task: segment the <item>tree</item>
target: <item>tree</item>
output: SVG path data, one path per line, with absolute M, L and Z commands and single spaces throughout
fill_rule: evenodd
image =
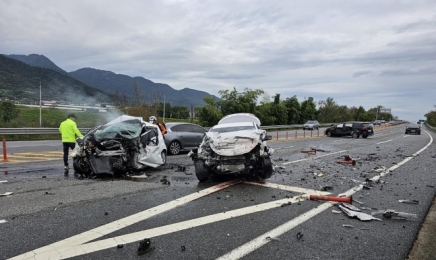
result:
M 3 122 L 5 123 L 9 122 L 18 117 L 20 111 L 19 110 L 13 102 L 7 101 L 2 101 L 4 102 L 0 102 L 0 116 Z
M 264 90 L 253 90 L 245 88 L 243 93 L 238 93 L 234 87 L 232 91 L 226 90 L 222 90 L 218 92 L 221 96 L 221 100 L 218 101 L 217 104 L 221 109 L 221 114 L 226 115 L 237 113 L 255 113 L 257 101 L 258 97 L 262 94 L 264 94 Z
M 301 104 L 301 115 L 299 123 L 304 123 L 308 120 L 312 120 L 316 118 L 317 112 L 313 97 L 309 97 L 308 99 L 304 100 Z
M 284 106 L 286 107 L 287 111 L 287 123 L 290 124 L 296 124 L 300 121 L 301 109 L 300 104 L 295 94 L 292 98 L 286 98 L 284 102 Z
M 197 117 L 199 121 L 200 125 L 207 127 L 213 126 L 217 124 L 219 120 L 223 117 L 223 115 L 219 109 L 218 105 L 214 98 L 209 96 L 206 96 L 202 99 L 205 101 L 206 105 L 197 108 Z

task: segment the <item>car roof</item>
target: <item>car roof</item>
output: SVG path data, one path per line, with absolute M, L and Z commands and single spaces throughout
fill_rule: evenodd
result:
M 254 123 L 260 126 L 261 124 L 260 120 L 254 114 L 248 113 L 238 113 L 234 114 L 231 114 L 224 117 L 218 122 L 218 125 L 229 123 L 233 123 L 250 122 Z

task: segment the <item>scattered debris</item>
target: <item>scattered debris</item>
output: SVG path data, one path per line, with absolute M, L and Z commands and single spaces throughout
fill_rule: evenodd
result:
M 301 150 L 301 153 L 305 153 L 309 155 L 316 155 L 316 150 L 315 149 L 312 149 L 308 150 Z
M 286 167 L 282 166 L 274 166 L 274 171 L 276 171 L 278 169 L 286 169 Z
M 124 247 L 124 245 L 122 244 L 118 244 L 117 247 L 119 249 Z
M 356 164 L 356 160 L 352 159 L 349 155 L 345 155 L 344 158 L 344 160 L 337 160 L 336 162 L 340 164 L 347 164 L 355 166 Z
M 163 185 L 170 185 L 171 184 L 169 180 L 168 182 L 166 175 L 165 177 L 164 175 L 160 181 Z
M 322 186 L 320 190 L 323 191 L 333 190 L 333 187 L 331 186 L 323 186 L 323 188 Z
M 364 221 L 377 220 L 382 221 L 381 219 L 374 217 L 371 215 L 364 213 L 351 210 L 341 205 L 339 205 L 339 208 L 350 217 L 357 217 L 359 220 Z
M 332 213 L 339 214 L 341 213 L 341 211 L 333 210 L 332 209 Z
M 186 170 L 186 166 L 182 165 L 178 165 L 178 167 L 176 171 L 179 172 L 185 172 Z
M 376 167 L 374 170 L 375 172 L 379 172 L 380 173 L 386 171 L 386 167 L 384 166 L 378 166 L 380 167 Z
M 275 241 L 282 241 L 278 238 L 276 238 L 268 236 L 269 237 L 267 237 L 264 239 Z
M 311 149 L 316 151 L 319 152 L 329 152 L 331 151 L 322 150 L 324 149 L 311 148 Z
M 107 212 L 105 212 L 104 215 L 106 215 L 106 216 L 110 214 Z
M 55 193 L 47 192 L 45 192 L 45 195 L 55 195 Z
M 433 185 L 427 185 L 427 187 L 435 188 L 435 186 Z
M 138 255 L 141 255 L 150 252 L 152 250 L 151 245 L 151 240 L 147 238 L 143 240 L 139 243 L 138 249 L 137 251 Z
M 0 224 L 8 222 L 5 220 L 0 220 Z
M 348 228 L 354 228 L 354 226 L 346 224 L 344 224 L 341 226 Z
M 336 197 L 332 196 L 314 195 L 309 195 L 309 199 L 312 200 L 324 200 L 329 201 L 342 202 L 351 203 L 352 198 L 350 197 Z
M 409 213 L 402 212 L 398 212 L 394 210 L 390 209 L 386 209 L 388 210 L 381 210 L 370 213 L 374 216 L 381 215 L 382 215 L 387 218 L 392 218 L 392 217 L 396 218 L 405 219 L 416 219 L 418 215 Z
M 343 206 L 351 210 L 356 211 L 361 211 L 360 209 L 350 204 L 346 203 L 342 203 L 342 207 Z
M 412 204 L 419 204 L 419 201 L 417 200 L 397 200 L 401 203 Z
M 299 241 L 303 236 L 303 233 L 299 232 L 298 232 L 296 236 Z
M 322 173 L 317 174 L 318 177 L 321 177 L 325 175 Z
M 181 251 L 185 251 L 186 249 L 186 248 L 183 244 L 181 247 Z
M 365 202 L 361 202 L 357 200 L 353 199 L 352 201 L 357 203 L 361 205 L 365 204 L 363 203 Z
M 13 194 L 13 192 L 5 192 L 7 193 L 0 194 L 0 196 L 8 196 Z
M 283 207 L 293 204 L 290 202 L 285 203 L 281 204 L 281 207 Z
M 364 182 L 359 180 L 353 179 L 351 179 L 352 182 L 357 184 L 361 184 L 363 185 L 366 183 Z
M 5 180 L 1 180 L 3 181 L 0 181 L 0 183 L 7 183 L 9 181 Z
M 42 176 L 42 178 L 46 178 L 46 176 Z

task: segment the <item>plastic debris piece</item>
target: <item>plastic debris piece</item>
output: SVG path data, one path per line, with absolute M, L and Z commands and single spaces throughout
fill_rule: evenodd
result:
M 321 177 L 325 175 L 322 173 L 317 174 L 318 177 Z
M 419 201 L 417 200 L 397 200 L 401 203 L 412 204 L 419 204 Z
M 322 186 L 320 190 L 322 191 L 326 191 L 331 190 L 334 188 L 331 186 L 324 186 L 323 187 Z
M 0 196 L 8 196 L 13 194 L 13 192 L 5 192 L 7 193 L 0 194 Z
M 341 226 L 348 228 L 354 228 L 354 226 L 346 224 L 344 224 Z
M 379 172 L 380 173 L 385 171 L 386 169 L 386 167 L 385 166 L 381 166 L 374 169 L 375 172 Z
M 301 153 L 305 153 L 311 155 L 316 155 L 316 150 L 312 149 L 308 150 L 301 150 Z
M 333 210 L 332 209 L 332 213 L 339 214 L 341 213 L 341 211 Z
M 181 251 L 185 251 L 186 249 L 186 248 L 183 244 L 181 247 Z
M 346 208 L 346 207 L 339 205 L 340 209 L 350 217 L 357 217 L 359 220 L 364 221 L 377 220 L 382 221 L 381 219 L 374 217 L 371 215 L 364 213 L 351 210 Z
M 265 238 L 268 240 L 281 241 L 279 238 L 276 238 L 268 236 L 268 237 Z
M 140 241 L 137 252 L 139 254 L 137 255 L 141 255 L 150 252 L 152 248 L 151 247 L 151 240 L 147 238 L 141 241 Z
M 122 244 L 118 244 L 117 247 L 119 249 L 124 247 L 124 245 Z
M 0 183 L 7 183 L 9 181 L 5 180 L 1 180 L 3 181 L 0 181 Z
M 343 206 L 349 209 L 355 211 L 360 211 L 358 212 L 362 211 L 358 208 L 350 204 L 346 203 L 342 203 L 342 207 Z
M 296 236 L 299 241 L 303 236 L 303 233 L 299 232 L 298 232 Z
M 281 207 L 283 207 L 293 204 L 290 202 L 285 203 L 281 204 Z
M 388 210 L 381 210 L 370 213 L 374 216 L 381 215 L 382 215 L 387 218 L 391 218 L 410 219 L 416 219 L 418 215 L 409 213 L 402 212 L 398 212 L 394 210 L 390 209 L 386 209 Z
M 5 220 L 0 220 L 0 224 L 8 222 Z
M 344 158 L 344 160 L 337 160 L 336 162 L 340 164 L 346 164 L 355 166 L 356 164 L 356 160 L 351 158 L 349 155 L 345 155 Z
M 358 184 L 362 184 L 362 185 L 366 183 L 364 182 L 359 180 L 353 179 L 351 179 L 352 182 Z

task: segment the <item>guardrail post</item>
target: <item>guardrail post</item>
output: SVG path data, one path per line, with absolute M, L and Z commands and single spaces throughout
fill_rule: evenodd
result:
M 3 162 L 8 162 L 7 156 L 6 145 L 6 141 L 3 137 Z
M 305 138 L 305 130 L 303 130 L 304 134 L 303 133 L 303 138 Z
M 313 135 L 312 137 L 313 130 L 311 130 L 311 134 L 310 136 L 312 139 Z
M 276 135 L 276 139 L 277 141 L 279 137 L 277 136 L 279 136 L 279 132 L 277 132 Z
M 288 140 L 288 132 L 286 132 L 286 140 Z
M 319 137 L 319 127 L 317 130 L 317 137 Z
M 297 129 L 295 132 L 295 139 L 297 139 Z

